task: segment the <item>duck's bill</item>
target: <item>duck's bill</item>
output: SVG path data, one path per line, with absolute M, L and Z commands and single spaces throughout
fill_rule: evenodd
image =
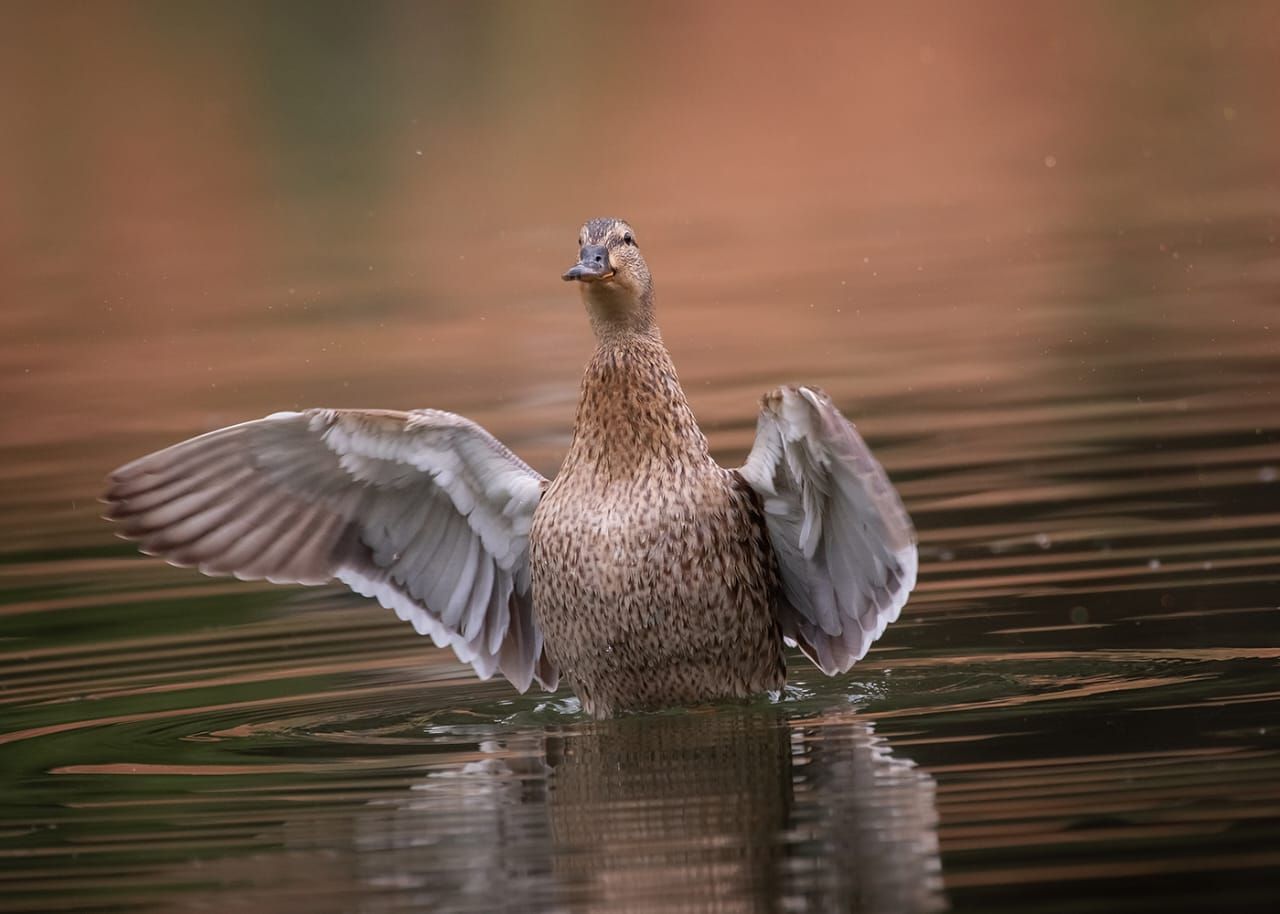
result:
M 586 282 L 605 281 L 611 279 L 614 275 L 614 271 L 602 264 L 594 263 L 579 262 L 563 274 L 562 278 L 566 281 L 577 281 Z

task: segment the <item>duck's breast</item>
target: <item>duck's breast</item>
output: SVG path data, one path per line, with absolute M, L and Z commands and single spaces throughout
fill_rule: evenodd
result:
M 570 681 L 593 692 L 616 692 L 623 703 L 627 693 L 652 689 L 638 681 L 696 667 L 709 677 L 757 678 L 754 669 L 762 664 L 771 669 L 780 662 L 780 646 L 772 603 L 776 588 L 776 572 L 758 503 L 736 475 L 713 465 L 675 470 L 656 468 L 645 474 L 606 480 L 589 473 L 567 473 L 553 482 L 536 511 L 530 539 L 535 611 L 551 654 Z

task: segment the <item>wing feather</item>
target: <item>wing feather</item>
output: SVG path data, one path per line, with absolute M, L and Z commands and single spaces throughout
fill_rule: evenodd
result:
M 527 536 L 546 481 L 479 426 L 451 413 L 434 411 L 316 410 L 276 414 L 199 436 L 127 464 L 111 474 L 105 500 L 124 537 L 138 541 L 143 551 L 212 574 L 312 585 L 335 579 L 388 607 L 440 646 L 450 646 L 484 678 L 499 670 L 523 691 L 535 680 L 552 689 L 558 680 L 532 616 Z
M 481 546 L 478 537 L 463 534 L 459 539 L 463 557 L 459 560 L 453 588 L 441 617 L 441 621 L 450 629 L 462 630 L 464 616 L 470 605 L 471 587 L 478 573 Z
M 890 481 L 857 432 L 823 392 L 811 387 L 781 387 L 763 398 L 754 447 L 739 473 L 761 497 L 771 542 L 778 560 L 782 581 L 781 621 L 787 640 L 798 644 L 815 664 L 829 675 L 849 669 L 897 617 L 915 583 L 917 567 L 915 536 L 911 521 Z
M 477 559 L 477 569 L 467 588 L 468 594 L 462 617 L 462 635 L 468 640 L 473 640 L 479 636 L 489 620 L 488 612 L 494 591 L 495 563 L 492 557 L 486 553 L 479 553 Z

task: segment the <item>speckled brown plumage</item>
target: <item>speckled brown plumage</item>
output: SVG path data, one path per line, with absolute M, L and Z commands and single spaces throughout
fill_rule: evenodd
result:
M 591 714 L 692 703 L 780 688 L 786 679 L 781 636 L 774 604 L 779 582 L 758 499 L 737 474 L 715 464 L 680 387 L 671 359 L 655 332 L 607 334 L 585 372 L 573 441 L 561 470 L 536 509 L 530 539 L 535 614 L 552 658 Z

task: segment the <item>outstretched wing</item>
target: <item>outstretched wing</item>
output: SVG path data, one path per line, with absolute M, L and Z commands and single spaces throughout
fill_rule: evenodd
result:
M 112 473 L 104 499 L 111 507 L 107 514 L 145 552 L 206 573 L 314 585 L 336 578 L 391 609 L 440 646 L 449 645 L 485 679 L 498 669 L 522 692 L 535 677 L 544 688 L 555 689 L 559 675 L 547 658 L 532 613 L 528 542 L 533 513 L 547 481 L 475 423 L 445 411 L 312 410 L 276 414 L 202 435 L 132 462 Z
M 811 387 L 782 387 L 763 397 L 754 446 L 739 473 L 762 498 L 770 540 L 779 562 L 786 605 L 781 609 L 784 634 L 828 675 L 848 670 L 897 617 L 916 581 L 917 556 L 913 526 L 892 484 L 851 423 L 843 417 L 825 393 Z

